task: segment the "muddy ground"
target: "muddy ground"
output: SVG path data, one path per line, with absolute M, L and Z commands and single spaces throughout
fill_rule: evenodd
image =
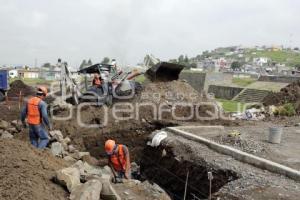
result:
M 65 136 L 69 136 L 76 147 L 82 151 L 88 151 L 97 159 L 106 158 L 103 146 L 106 139 L 114 139 L 119 143 L 129 146 L 132 160 L 141 165 L 142 178 L 158 184 L 166 190 L 173 199 L 182 199 L 187 170 L 190 174 L 188 193 L 188 199 L 193 199 L 193 194 L 202 199 L 208 197 L 208 187 L 207 172 L 213 172 L 214 178 L 212 190 L 215 196 L 224 199 L 298 199 L 300 184 L 289 179 L 248 165 L 235 160 L 231 157 L 216 153 L 205 146 L 179 137 L 170 136 L 162 147 L 156 148 L 146 146 L 147 137 L 154 131 L 168 126 L 191 125 L 224 125 L 226 131 L 237 130 L 241 132 L 245 140 L 253 141 L 250 146 L 252 151 L 256 147 L 258 151 L 253 153 L 264 157 L 274 155 L 274 161 L 287 162 L 288 157 L 278 156 L 288 152 L 294 159 L 287 164 L 297 168 L 299 163 L 296 158 L 298 154 L 298 136 L 294 125 L 298 123 L 300 118 L 278 118 L 268 119 L 264 122 L 242 121 L 234 121 L 223 119 L 218 119 L 210 121 L 192 119 L 188 121 L 176 121 L 166 114 L 162 120 L 154 119 L 150 109 L 142 110 L 138 118 L 123 120 L 111 120 L 104 127 L 98 126 L 104 123 L 104 109 L 96 106 L 84 106 L 79 113 L 77 107 L 72 106 L 68 109 L 61 109 L 51 117 L 55 129 L 60 129 Z M 52 185 L 51 177 L 56 169 L 64 165 L 46 153 L 32 149 L 28 143 L 28 131 L 24 130 L 16 138 L 25 141 L 13 140 L 8 142 L 0 140 L 1 156 L 8 162 L 3 162 L 1 166 L 2 174 L 17 174 L 7 178 L 2 177 L 5 184 L 1 185 L 1 195 L 10 200 L 10 189 L 15 196 L 19 192 L 29 199 L 43 199 L 40 195 L 32 190 L 36 187 L 47 195 L 44 199 L 66 199 L 66 192 L 59 186 Z M 174 101 L 174 90 L 180 88 L 184 95 L 193 92 L 186 83 L 178 81 L 159 86 L 157 90 L 155 85 L 151 84 L 147 87 L 148 94 L 171 92 L 169 96 L 162 96 L 158 99 L 152 95 L 142 95 L 132 102 L 149 102 L 171 104 L 179 98 L 189 102 L 210 101 L 201 95 L 196 98 L 176 96 Z M 283 143 L 275 147 L 264 143 L 266 129 L 270 126 L 279 124 L 289 126 L 285 131 L 287 137 L 283 137 Z M 9 121 L 19 119 L 20 109 L 17 100 L 8 105 L 4 102 L 0 104 L 1 113 L 0 118 Z M 5 185 L 11 185 L 15 181 L 21 186 L 13 190 Z M 185 116 L 189 114 L 189 110 L 179 108 L 178 112 Z M 58 118 L 67 117 L 71 112 L 72 116 L 66 120 L 59 120 Z M 24 173 L 29 179 L 17 178 Z M 129 113 L 119 113 L 123 117 L 128 117 Z M 109 111 L 108 118 L 112 119 L 112 115 Z M 82 121 L 86 125 L 80 125 L 78 121 Z M 87 127 L 90 125 L 96 125 L 99 127 Z M 290 151 L 292 145 L 294 150 Z
M 0 199 L 11 200 L 19 199 L 26 200 L 54 200 L 52 199 L 64 200 L 67 198 L 68 194 L 62 187 L 52 182 L 56 170 L 66 167 L 66 163 L 61 159 L 54 158 L 49 152 L 44 151 L 40 151 L 32 147 L 28 142 L 24 142 L 17 139 L 0 139 L 0 153 L 1 157 L 0 168 Z

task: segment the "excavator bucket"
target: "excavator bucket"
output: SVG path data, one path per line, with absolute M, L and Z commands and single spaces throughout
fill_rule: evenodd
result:
M 161 62 L 153 66 L 146 71 L 145 76 L 149 79 L 154 82 L 165 82 L 169 81 L 178 80 L 180 72 L 184 69 L 185 66 L 177 64 L 166 62 Z

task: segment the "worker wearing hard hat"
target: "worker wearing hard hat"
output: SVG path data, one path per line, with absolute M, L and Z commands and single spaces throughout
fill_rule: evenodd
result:
M 38 89 L 35 97 L 30 98 L 27 103 L 24 107 L 21 113 L 21 120 L 25 129 L 27 126 L 25 120 L 27 117 L 27 122 L 29 125 L 29 135 L 31 143 L 34 146 L 41 149 L 46 147 L 49 141 L 48 136 L 48 134 L 45 129 L 44 126 L 45 124 L 51 131 L 52 127 L 49 121 L 47 111 L 47 105 L 43 100 L 47 95 L 47 88 L 45 87 L 38 87 Z
M 101 85 L 101 79 L 99 75 L 100 74 L 96 74 L 95 73 L 94 78 L 92 82 L 92 85 L 96 87 L 100 87 Z
M 114 140 L 107 140 L 105 143 L 105 150 L 108 157 L 108 162 L 116 179 L 120 179 L 124 178 L 129 179 L 131 178 L 131 174 L 130 157 L 128 148 L 124 145 L 120 144 L 116 144 Z

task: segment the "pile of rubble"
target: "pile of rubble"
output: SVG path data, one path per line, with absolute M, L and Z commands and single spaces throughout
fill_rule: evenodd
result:
M 163 83 L 159 82 L 153 82 L 146 84 L 143 90 L 139 96 L 133 101 L 139 105 L 155 105 L 158 111 L 165 110 L 165 112 L 161 112 L 160 118 L 164 120 L 175 120 L 179 118 L 183 119 L 187 121 L 200 121 L 199 118 L 202 117 L 208 117 L 210 116 L 209 112 L 213 113 L 217 113 L 221 112 L 220 107 L 214 100 L 207 97 L 205 93 L 200 93 L 193 88 L 190 84 L 183 80 L 175 80 Z M 144 118 L 148 120 L 151 120 L 155 114 L 152 106 L 141 106 L 140 111 L 140 118 Z M 195 116 L 199 116 L 198 118 Z
M 276 106 L 285 104 L 286 103 L 293 103 L 295 106 L 296 111 L 299 113 L 300 111 L 300 100 L 299 102 L 300 96 L 300 81 L 295 81 L 297 82 L 294 82 L 281 89 L 279 92 L 275 93 L 271 93 L 263 99 L 263 104 L 267 106 L 274 105 Z
M 19 97 L 21 91 L 22 95 L 23 96 L 28 96 L 35 95 L 36 91 L 35 88 L 32 87 L 27 85 L 22 81 L 20 80 L 16 80 L 10 84 L 10 90 L 8 92 L 8 97 Z
M 11 122 L 10 123 L 4 120 L 0 120 L 0 138 L 4 139 L 7 138 L 13 138 L 14 136 L 15 135 L 20 133 L 21 131 L 21 122 L 17 120 L 15 120 Z
M 117 199 L 124 199 L 124 195 L 128 199 L 132 198 L 130 193 L 134 196 L 134 191 L 129 192 L 129 189 L 135 188 L 140 191 L 148 191 L 148 196 L 151 196 L 151 199 L 164 199 L 169 200 L 168 196 L 159 186 L 151 184 L 147 182 L 141 182 L 137 180 L 123 180 L 122 184 L 117 186 L 118 191 L 117 192 L 111 184 L 111 180 L 113 179 L 110 167 L 106 166 L 103 168 L 95 166 L 98 162 L 95 158 L 91 157 L 89 152 L 81 152 L 72 145 L 69 137 L 64 138 L 62 133 L 58 130 L 50 131 L 51 153 L 55 156 L 62 158 L 69 163 L 69 167 L 57 171 L 55 179 L 56 182 L 66 188 L 70 193 L 70 200 L 97 200 L 100 198 L 104 200 Z
M 263 153 L 267 151 L 267 149 L 266 145 L 264 145 L 255 141 L 253 138 L 248 137 L 246 138 L 237 131 L 233 131 L 226 135 L 222 135 L 212 138 L 213 140 L 214 141 L 224 145 L 228 145 L 245 152 L 252 154 L 258 154 Z

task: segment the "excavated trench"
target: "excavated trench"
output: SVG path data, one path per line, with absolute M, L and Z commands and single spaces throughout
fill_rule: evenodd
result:
M 143 156 L 140 163 L 142 174 L 149 180 L 156 183 L 166 190 L 172 199 L 176 200 L 183 199 L 185 188 L 186 179 L 188 174 L 188 182 L 186 199 L 208 199 L 209 193 L 210 183 L 208 179 L 208 172 L 212 172 L 213 178 L 211 189 L 212 194 L 216 192 L 226 184 L 231 181 L 238 179 L 238 174 L 233 171 L 221 169 L 211 165 L 202 160 L 192 160 L 176 157 L 173 153 L 172 148 L 163 145 L 157 148 L 149 146 L 145 147 L 143 152 Z
M 96 158 L 106 158 L 105 153 L 103 149 L 99 148 L 99 145 L 103 144 L 106 139 L 110 138 L 114 138 L 118 143 L 125 144 L 129 147 L 131 155 L 131 162 L 135 162 L 140 166 L 141 176 L 141 180 L 147 180 L 157 184 L 163 188 L 168 193 L 172 199 L 176 200 L 183 199 L 187 174 L 189 171 L 187 193 L 186 199 L 208 199 L 210 186 L 208 178 L 208 172 L 212 172 L 213 176 L 213 179 L 210 192 L 215 193 L 226 184 L 239 178 L 238 174 L 233 171 L 222 169 L 207 163 L 203 160 L 188 160 L 184 155 L 180 158 L 174 155 L 173 151 L 175 147 L 171 147 L 164 143 L 160 146 L 155 148 L 146 145 L 147 139 L 154 130 L 163 127 L 151 127 L 153 128 L 141 129 L 136 129 L 112 132 L 106 132 L 99 134 L 96 136 L 88 136 L 84 138 L 84 143 L 87 150 Z M 181 148 L 179 145 L 175 148 Z

